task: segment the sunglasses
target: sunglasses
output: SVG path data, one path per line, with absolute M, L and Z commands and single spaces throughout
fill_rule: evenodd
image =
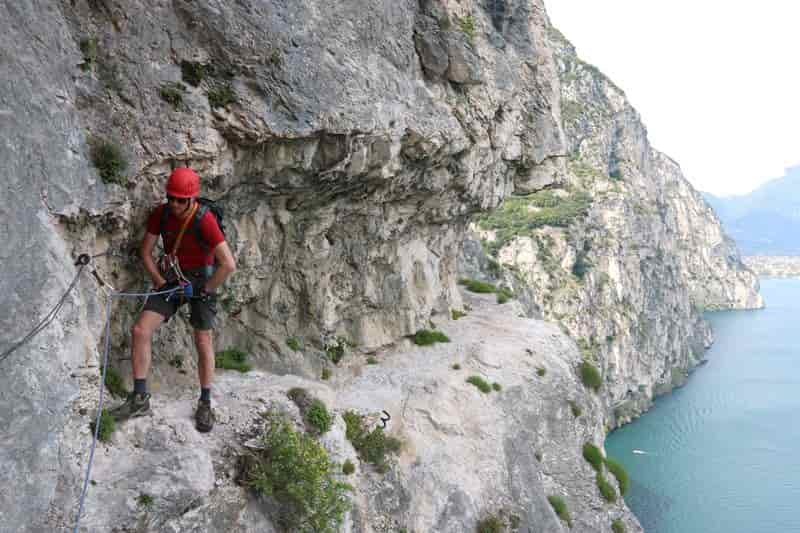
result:
M 170 202 L 174 202 L 179 204 L 182 205 L 188 204 L 190 200 L 189 198 L 180 198 L 168 195 L 167 197 L 167 201 Z

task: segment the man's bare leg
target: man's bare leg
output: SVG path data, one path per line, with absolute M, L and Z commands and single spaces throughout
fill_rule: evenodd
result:
M 215 417 L 211 408 L 210 395 L 210 388 L 213 381 L 215 364 L 211 330 L 194 330 L 195 345 L 199 356 L 198 367 L 198 371 L 201 388 L 201 393 L 195 416 L 196 428 L 201 432 L 207 432 L 212 430 L 215 421 Z
M 198 371 L 200 384 L 201 388 L 210 388 L 214 378 L 215 361 L 214 356 L 213 345 L 212 330 L 194 330 L 194 339 L 199 358 L 198 365 Z
M 151 362 L 152 338 L 154 332 L 165 319 L 162 315 L 154 311 L 144 310 L 131 330 L 132 338 L 132 367 L 134 379 L 146 379 L 149 372 Z

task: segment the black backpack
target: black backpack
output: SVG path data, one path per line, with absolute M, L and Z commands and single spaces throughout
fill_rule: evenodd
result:
M 205 241 L 200 230 L 200 221 L 209 209 L 214 216 L 221 231 L 225 236 L 226 232 L 223 220 L 224 218 L 224 208 L 214 201 L 207 198 L 199 197 L 197 201 L 199 205 L 195 213 L 193 224 L 193 228 L 198 242 L 208 251 L 209 246 Z M 167 220 L 169 213 L 168 205 L 164 205 L 161 216 L 159 232 L 163 240 Z

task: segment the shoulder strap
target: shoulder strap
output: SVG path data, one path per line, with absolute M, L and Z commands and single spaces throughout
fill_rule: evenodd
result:
M 194 217 L 194 222 L 193 226 L 197 242 L 208 252 L 209 246 L 206 241 L 203 237 L 200 227 L 201 220 L 209 210 L 208 206 L 204 204 L 199 204 L 200 206 L 197 211 Z
M 183 223 L 177 237 L 170 255 L 175 256 L 179 248 L 181 241 L 190 221 L 193 219 L 198 209 L 198 204 L 196 203 L 192 206 L 192 211 L 185 221 Z

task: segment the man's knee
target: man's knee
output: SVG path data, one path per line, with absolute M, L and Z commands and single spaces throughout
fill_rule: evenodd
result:
M 153 330 L 147 326 L 142 323 L 142 321 L 138 321 L 131 327 L 131 334 L 133 338 L 138 341 L 147 341 L 151 338 L 153 334 Z
M 196 346 L 199 348 L 212 349 L 212 330 L 195 330 L 194 334 Z

